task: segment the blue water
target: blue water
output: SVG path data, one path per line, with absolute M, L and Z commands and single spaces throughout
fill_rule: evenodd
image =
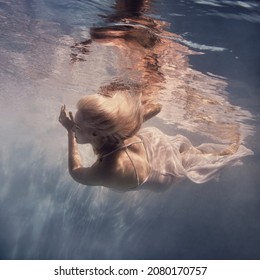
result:
M 107 17 L 115 14 L 114 1 L 38 0 L 5 0 L 0 3 L 0 121 L 1 126 L 0 167 L 0 259 L 260 259 L 260 172 L 259 117 L 260 99 L 259 95 L 260 81 L 260 7 L 258 1 L 197 0 L 181 1 L 151 1 L 149 9 L 143 12 L 146 18 L 171 24 L 162 28 L 169 33 L 162 35 L 176 45 L 169 45 L 163 53 L 171 52 L 164 57 L 165 62 L 157 72 L 150 71 L 151 77 L 162 77 L 160 82 L 154 82 L 154 86 L 161 92 L 160 98 L 165 110 L 146 125 L 156 125 L 166 133 L 173 134 L 180 132 L 187 135 L 195 143 L 209 138 L 217 140 L 217 133 L 206 131 L 204 126 L 194 126 L 193 120 L 198 120 L 199 114 L 194 111 L 198 100 L 194 99 L 185 108 L 171 91 L 173 83 L 181 91 L 188 82 L 204 97 L 216 98 L 229 112 L 227 117 L 242 127 L 244 145 L 254 151 L 254 155 L 243 159 L 243 165 L 224 169 L 217 180 L 198 185 L 186 180 L 161 193 L 155 193 L 147 190 L 125 193 L 117 193 L 102 187 L 90 187 L 78 185 L 70 177 L 67 170 L 67 141 L 65 132 L 58 122 L 59 108 L 64 103 L 75 112 L 75 104 L 82 95 L 95 93 L 103 86 L 119 78 L 135 80 L 138 74 L 133 61 L 140 54 L 141 48 L 128 50 L 126 46 L 120 46 L 128 55 L 120 54 L 110 41 L 101 42 L 93 40 L 87 54 L 76 52 L 78 60 L 73 62 L 74 45 L 90 38 L 90 28 L 109 25 Z M 173 46 L 187 49 L 200 54 L 184 55 L 188 60 L 188 69 L 184 64 L 184 58 L 178 58 Z M 85 163 L 89 164 L 95 159 L 90 147 L 82 147 Z M 205 106 L 204 120 L 208 115 L 210 110 Z M 213 115 L 217 118 L 225 115 L 224 111 Z M 217 84 L 206 77 L 217 77 Z M 203 80 L 199 84 L 195 78 Z

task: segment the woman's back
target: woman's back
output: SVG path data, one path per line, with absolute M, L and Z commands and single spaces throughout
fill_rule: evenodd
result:
M 150 172 L 150 167 L 146 155 L 146 151 L 144 147 L 143 142 L 139 137 L 133 135 L 133 137 L 126 139 L 121 146 L 118 147 L 99 157 L 97 161 L 94 166 L 100 171 L 100 177 L 102 177 L 103 185 L 109 187 L 123 191 L 131 189 L 134 189 L 143 183 L 147 178 Z

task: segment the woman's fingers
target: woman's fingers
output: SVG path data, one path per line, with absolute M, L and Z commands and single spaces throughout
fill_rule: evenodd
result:
M 66 104 L 62 105 L 61 109 L 61 113 L 64 115 L 66 115 L 66 105 L 64 105 Z
M 63 105 L 62 104 L 60 112 L 59 121 L 60 121 L 64 120 L 67 116 L 66 115 L 66 107 L 67 106 Z
M 72 112 L 70 110 L 69 115 L 69 116 L 72 122 L 74 122 L 74 118 Z
M 68 117 L 66 111 L 66 106 L 65 104 L 61 106 L 60 116 L 59 117 L 59 121 L 68 131 L 71 130 L 74 125 L 73 116 L 72 112 L 69 112 Z

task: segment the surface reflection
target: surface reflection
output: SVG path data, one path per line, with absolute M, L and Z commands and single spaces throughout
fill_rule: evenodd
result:
M 143 13 L 150 9 L 150 1 L 115 1 L 114 14 L 103 16 L 107 25 L 100 27 L 92 27 L 90 30 L 91 39 L 75 44 L 72 48 L 72 52 L 71 57 L 73 62 L 79 61 L 83 61 L 88 59 L 86 55 L 95 55 L 95 53 L 90 53 L 90 46 L 93 42 L 107 46 L 112 47 L 114 52 L 112 56 L 119 63 L 117 64 L 119 75 L 112 76 L 112 80 L 116 80 L 107 86 L 103 86 L 100 91 L 101 94 L 113 94 L 117 89 L 117 85 L 119 91 L 122 84 L 129 87 L 129 91 L 134 92 L 142 96 L 142 103 L 148 105 L 143 107 L 145 108 L 152 105 L 160 107 L 158 103 L 153 104 L 153 100 L 157 98 L 160 90 L 164 85 L 164 76 L 161 70 L 161 65 L 159 59 L 160 54 L 167 48 L 167 46 L 159 34 L 163 32 L 162 26 L 166 25 L 162 22 L 148 17 Z
M 128 86 L 130 91 L 141 95 L 144 108 L 153 104 L 159 108 L 159 104 L 163 105 L 161 112 L 158 117 L 167 123 L 171 123 L 182 129 L 193 132 L 198 132 L 222 143 L 230 144 L 243 142 L 245 138 L 253 133 L 253 128 L 243 123 L 253 117 L 248 111 L 229 103 L 226 90 L 227 84 L 224 78 L 209 73 L 205 74 L 191 68 L 188 61 L 188 55 L 203 55 L 192 50 L 180 43 L 182 40 L 180 36 L 166 31 L 167 23 L 160 20 L 156 20 L 143 13 L 150 11 L 152 1 L 117 1 L 115 5 L 115 13 L 105 17 L 107 26 L 90 28 L 91 39 L 75 44 L 72 48 L 72 62 L 88 60 L 88 56 L 95 56 L 95 51 L 91 51 L 91 43 L 95 42 L 102 45 L 113 46 L 113 58 L 117 57 L 119 73 L 111 76 L 112 80 L 120 81 L 120 83 L 112 82 L 110 86 L 104 86 L 100 88 L 99 93 L 111 94 L 117 90 L 117 84 L 123 84 Z

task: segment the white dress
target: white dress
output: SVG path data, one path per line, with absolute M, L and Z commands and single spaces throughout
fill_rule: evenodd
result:
M 146 180 L 142 184 L 147 183 L 167 185 L 171 185 L 182 178 L 186 177 L 196 183 L 203 183 L 215 177 L 222 168 L 238 163 L 240 158 L 248 155 L 252 155 L 254 153 L 242 145 L 240 145 L 237 151 L 233 154 L 223 155 L 218 155 L 229 146 L 226 145 L 206 143 L 195 148 L 188 139 L 182 135 L 168 136 L 162 133 L 159 129 L 152 127 L 141 130 L 138 135 L 142 140 L 147 154 L 147 158 L 150 165 L 150 173 Z

